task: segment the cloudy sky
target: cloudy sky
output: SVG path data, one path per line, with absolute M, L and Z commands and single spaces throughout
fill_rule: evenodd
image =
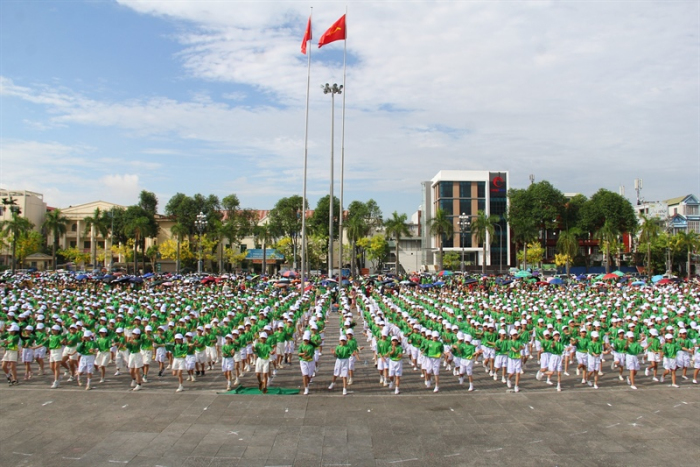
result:
M 343 41 L 317 48 L 315 43 L 324 31 L 348 9 L 345 201 L 376 199 L 386 215 L 395 210 L 411 215 L 421 203 L 419 182 L 430 179 L 441 169 L 510 170 L 512 187 L 526 187 L 530 173 L 538 180 L 547 179 L 564 192 L 591 194 L 602 186 L 616 192 L 622 184 L 632 199 L 634 178 L 644 179 L 643 198 L 653 200 L 700 192 L 700 9 L 697 1 L 510 1 L 376 2 L 206 1 L 0 1 L 0 187 L 40 191 L 49 205 L 63 207 L 99 199 L 126 204 L 134 203 L 141 188 L 156 192 L 163 207 L 173 193 L 237 194 L 245 207 L 269 209 L 279 197 L 301 194 L 307 64 L 299 48 L 309 14 L 313 9 L 309 152 L 309 197 L 311 206 L 329 190 L 330 98 L 320 90 L 321 83 L 342 83 Z M 336 99 L 336 179 L 340 171 L 340 99 Z

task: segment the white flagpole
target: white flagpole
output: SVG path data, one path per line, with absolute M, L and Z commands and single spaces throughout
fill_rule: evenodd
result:
M 343 75 L 343 90 L 342 109 L 341 144 L 341 168 L 340 191 L 339 235 L 339 286 L 342 281 L 342 266 L 343 244 L 343 225 L 344 209 L 343 205 L 344 183 L 344 151 L 345 129 L 345 120 L 346 98 L 347 91 L 346 82 L 346 58 L 348 34 L 347 31 L 347 7 L 346 5 L 345 24 L 344 57 L 343 66 L 344 64 Z
M 307 83 L 305 121 L 304 155 L 303 176 L 302 216 L 301 239 L 301 289 L 300 294 L 303 295 L 305 288 L 306 262 L 306 215 L 307 193 L 307 172 L 308 150 L 309 114 L 310 77 L 311 49 L 307 40 Z M 311 22 L 313 7 L 311 7 L 309 22 Z

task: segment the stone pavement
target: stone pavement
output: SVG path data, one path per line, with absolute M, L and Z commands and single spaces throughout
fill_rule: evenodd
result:
M 333 370 L 331 354 L 338 334 L 337 316 L 330 316 L 321 368 L 309 396 L 261 396 L 218 395 L 226 386 L 219 369 L 193 383 L 186 383 L 184 393 L 174 393 L 177 384 L 172 376 L 152 377 L 141 392 L 130 392 L 128 376 L 112 377 L 89 393 L 67 381 L 58 390 L 49 390 L 50 377 L 38 377 L 14 387 L 0 386 L 0 466 L 234 466 L 344 466 L 573 465 L 697 465 L 700 424 L 700 387 L 683 380 L 679 390 L 641 376 L 636 392 L 607 370 L 597 391 L 581 384 L 574 374 L 566 378 L 561 393 L 535 379 L 532 364 L 524 376 L 520 393 L 507 392 L 503 384 L 488 377 L 480 367 L 476 372 L 476 392 L 468 393 L 451 374 L 444 374 L 440 394 L 427 390 L 417 374 L 407 368 L 400 396 L 381 386 L 369 352 L 365 348 L 349 396 L 341 396 L 341 389 L 326 390 Z M 284 368 L 271 385 L 299 388 L 300 376 L 297 364 Z M 255 375 L 247 374 L 242 384 L 255 387 Z

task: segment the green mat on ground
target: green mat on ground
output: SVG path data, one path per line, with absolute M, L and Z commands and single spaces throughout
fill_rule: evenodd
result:
M 216 394 L 225 395 L 233 395 L 240 394 L 251 395 L 255 395 L 264 394 L 256 387 L 247 387 L 239 386 L 230 391 L 220 392 Z M 298 389 L 284 388 L 276 387 L 268 388 L 267 395 L 292 395 L 299 394 L 300 390 Z

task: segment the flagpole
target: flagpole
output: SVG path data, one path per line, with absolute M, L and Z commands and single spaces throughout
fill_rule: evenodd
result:
M 306 242 L 307 238 L 306 233 L 306 215 L 307 193 L 307 175 L 308 153 L 309 112 L 310 80 L 311 47 L 307 47 L 307 81 L 306 100 L 305 123 L 304 154 L 303 179 L 302 214 L 301 241 L 301 288 L 300 295 L 304 295 L 305 287 L 306 261 Z M 313 8 L 312 6 L 309 21 L 311 23 Z
M 342 281 L 342 265 L 343 243 L 343 224 L 344 210 L 343 206 L 344 182 L 344 151 L 345 129 L 345 120 L 346 98 L 347 91 L 346 82 L 346 68 L 347 36 L 347 7 L 346 5 L 345 24 L 344 56 L 343 65 L 343 87 L 342 110 L 341 137 L 341 168 L 340 191 L 339 235 L 339 285 Z

